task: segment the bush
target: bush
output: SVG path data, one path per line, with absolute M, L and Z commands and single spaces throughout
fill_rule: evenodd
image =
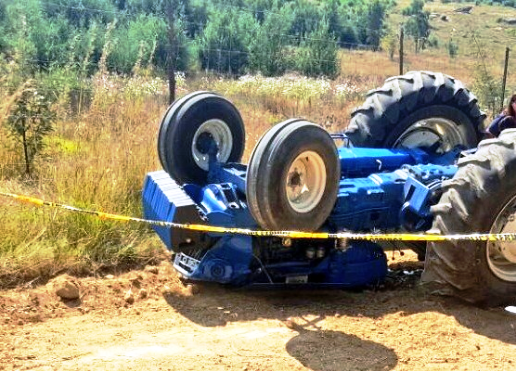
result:
M 434 48 L 439 48 L 440 42 L 439 38 L 436 36 L 432 34 L 428 39 L 427 43 L 429 47 Z
M 328 22 L 323 20 L 319 26 L 314 32 L 310 33 L 306 39 L 302 41 L 297 57 L 296 65 L 297 70 L 308 76 L 316 77 L 319 76 L 327 76 L 331 78 L 335 77 L 338 73 L 338 69 L 339 65 L 337 56 L 338 46 L 334 36 L 328 34 Z
M 452 40 L 454 39 L 450 39 L 447 44 L 447 50 L 450 58 L 454 58 L 457 56 L 459 48 L 457 44 Z
M 50 108 L 50 101 L 36 89 L 27 84 L 14 94 L 15 98 L 7 117 L 6 124 L 11 135 L 19 145 L 19 149 L 22 153 L 25 163 L 25 175 L 30 176 L 34 173 L 32 168 L 35 157 L 41 152 L 44 147 L 44 139 L 49 133 L 53 131 L 53 122 L 55 117 Z
M 212 13 L 199 44 L 199 56 L 201 60 L 201 65 L 203 69 L 210 70 L 238 75 L 242 74 L 248 65 L 249 52 L 248 48 L 256 34 L 257 26 L 257 22 L 251 14 L 238 12 L 232 8 L 225 8 L 219 12 Z
M 269 13 L 264 20 L 250 46 L 249 65 L 251 71 L 259 71 L 265 76 L 274 76 L 282 74 L 287 68 L 286 48 L 288 40 L 286 35 L 290 27 L 291 20 L 287 14 L 283 15 L 274 13 Z
M 157 17 L 153 15 L 141 15 L 116 29 L 113 36 L 116 41 L 116 46 L 109 55 L 108 64 L 114 71 L 129 74 L 139 59 L 147 63 L 151 58 L 155 43 L 159 40 L 163 43 L 166 39 L 167 28 L 166 21 L 161 17 Z M 163 59 L 159 61 L 163 64 Z

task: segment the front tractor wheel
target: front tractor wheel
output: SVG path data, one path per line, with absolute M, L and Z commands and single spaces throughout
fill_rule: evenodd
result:
M 246 192 L 249 209 L 254 219 L 262 228 L 270 230 L 316 230 L 325 222 L 334 206 L 337 196 L 340 174 L 340 164 L 335 143 L 329 134 L 320 126 L 301 120 L 293 119 L 276 125 L 263 135 L 253 151 L 247 172 Z
M 245 140 L 245 130 L 242 118 L 236 107 L 228 100 L 223 97 L 213 93 L 201 91 L 189 94 L 173 103 L 167 111 L 161 122 L 158 138 L 158 152 L 160 161 L 165 171 L 180 184 L 187 183 L 194 183 L 200 185 L 206 185 L 211 147 L 216 144 L 216 159 L 221 163 L 236 162 L 240 161 L 244 150 Z
M 516 233 L 516 129 L 503 131 L 499 138 L 482 141 L 476 153 L 459 160 L 459 168 L 454 178 L 443 183 L 444 193 L 439 203 L 431 208 L 435 216 L 432 232 L 444 234 L 493 233 Z M 422 280 L 436 286 L 437 292 L 458 296 L 468 301 L 487 306 L 515 303 L 516 297 L 516 241 L 501 241 L 485 242 L 472 240 L 464 241 L 433 242 L 429 243 Z

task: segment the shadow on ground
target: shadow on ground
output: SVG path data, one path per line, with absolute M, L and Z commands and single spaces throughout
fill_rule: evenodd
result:
M 419 313 L 436 312 L 454 317 L 461 325 L 470 329 L 479 335 L 516 345 L 516 317 L 505 313 L 502 309 L 485 310 L 466 304 L 455 299 L 430 295 L 417 284 L 417 276 L 400 286 L 375 292 L 367 291 L 356 293 L 337 290 L 283 290 L 261 291 L 231 290 L 219 286 L 205 285 L 199 286 L 200 293 L 192 296 L 170 295 L 164 297 L 169 305 L 194 323 L 207 327 L 224 325 L 231 322 L 271 319 L 279 320 L 299 334 L 286 343 L 287 352 L 305 366 L 313 370 L 338 370 L 355 369 L 358 363 L 361 369 L 374 370 L 386 370 L 394 368 L 398 362 L 398 357 L 394 350 L 376 342 L 343 332 L 323 330 L 318 326 L 319 322 L 330 317 L 350 316 L 378 319 L 386 315 L 400 312 L 407 316 Z M 352 369 L 346 365 L 350 360 L 354 361 Z M 291 318 L 302 319 L 303 323 L 291 321 Z

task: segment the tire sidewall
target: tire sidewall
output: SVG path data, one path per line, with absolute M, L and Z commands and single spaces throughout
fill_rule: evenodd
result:
M 466 157 L 459 162 L 459 169 L 454 178 L 450 180 L 449 189 L 445 191 L 439 203 L 443 205 L 450 205 L 451 209 L 439 212 L 434 223 L 434 230 L 446 234 L 489 233 L 498 215 L 512 198 L 516 195 L 516 152 L 513 145 L 502 144 L 503 139 L 499 138 L 490 143 L 481 144 L 476 154 Z M 431 270 L 430 276 L 436 274 L 440 277 L 435 282 L 448 282 L 456 294 L 466 300 L 485 306 L 494 306 L 506 303 L 516 297 L 516 282 L 505 281 L 494 274 L 488 264 L 487 251 L 488 242 L 470 240 L 464 241 L 432 242 L 433 255 L 428 261 L 432 265 L 424 267 Z M 516 140 L 516 135 L 506 138 L 512 141 Z M 459 249 L 455 253 L 450 249 Z
M 438 105 L 430 105 L 419 109 L 413 112 L 397 123 L 392 126 L 382 145 L 388 148 L 393 146 L 403 133 L 413 125 L 418 122 L 426 119 L 437 118 L 441 118 L 455 122 L 462 136 L 466 141 L 468 149 L 477 145 L 477 136 L 474 124 L 471 121 L 466 114 L 459 109 L 448 105 Z
M 494 224 L 496 217 L 513 197 L 516 196 L 516 161 L 513 162 L 507 172 L 515 175 L 504 181 L 500 181 L 497 188 L 498 192 L 494 190 L 492 194 L 496 194 L 498 197 L 486 197 L 487 202 L 479 204 L 477 208 L 478 215 L 482 215 L 479 219 L 478 231 L 484 231 L 488 233 Z M 512 283 L 501 279 L 492 272 L 487 260 L 487 242 L 471 242 L 471 247 L 475 249 L 476 264 L 480 274 L 479 277 L 480 283 L 485 289 L 490 298 L 513 296 L 516 294 L 516 282 Z M 502 190 L 514 190 L 511 192 L 507 192 L 503 195 Z
M 278 138 L 268 157 L 268 164 L 264 176 L 270 180 L 267 185 L 265 197 L 269 200 L 265 214 L 276 220 L 275 224 L 283 229 L 316 230 L 325 222 L 333 207 L 337 196 L 340 173 L 340 169 L 337 150 L 333 140 L 322 128 L 312 124 L 310 128 L 306 126 L 304 131 L 297 130 Z M 312 151 L 318 154 L 324 162 L 326 173 L 326 183 L 322 197 L 317 206 L 305 213 L 300 213 L 294 210 L 288 200 L 286 186 L 289 168 L 296 158 L 305 151 Z
M 172 177 L 182 183 L 192 182 L 203 186 L 207 180 L 207 171 L 198 166 L 193 156 L 192 147 L 194 136 L 196 132 L 202 124 L 209 120 L 218 119 L 224 122 L 230 129 L 232 136 L 232 148 L 227 162 L 239 162 L 243 154 L 245 139 L 245 131 L 241 116 L 236 108 L 228 101 L 220 96 L 212 95 L 206 96 L 202 95 L 187 102 L 180 108 L 172 124 L 168 126 L 166 133 L 167 142 L 170 143 L 170 150 L 165 152 L 166 160 L 168 166 L 168 170 Z

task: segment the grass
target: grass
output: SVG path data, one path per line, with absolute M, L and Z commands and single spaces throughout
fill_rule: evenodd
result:
M 82 107 L 70 109 L 70 102 L 55 107 L 61 117 L 55 124 L 55 130 L 46 140 L 46 149 L 36 163 L 37 175 L 30 179 L 22 176 L 23 163 L 19 147 L 8 135 L 5 127 L 0 126 L 0 191 L 32 195 L 50 200 L 107 212 L 138 216 L 142 215 L 140 193 L 145 173 L 160 168 L 156 148 L 156 137 L 160 119 L 166 108 L 166 85 L 162 79 L 138 76 L 130 79 L 105 74 L 95 76 L 87 99 L 80 99 Z M 148 227 L 100 220 L 89 216 L 48 208 L 39 208 L 0 198 L 0 236 L 0 287 L 11 286 L 24 281 L 43 280 L 64 271 L 76 274 L 91 274 L 114 267 L 135 266 L 163 256 L 162 244 Z M 362 103 L 366 91 L 380 86 L 387 77 L 398 74 L 399 64 L 397 57 L 390 61 L 386 53 L 366 51 L 340 51 L 341 68 L 339 77 L 334 80 L 310 79 L 295 75 L 288 75 L 278 78 L 267 78 L 260 76 L 245 76 L 236 80 L 204 75 L 188 79 L 178 78 L 178 95 L 197 90 L 219 91 L 233 101 L 241 112 L 246 126 L 247 140 L 243 161 L 246 162 L 259 137 L 274 124 L 292 117 L 301 117 L 317 123 L 334 132 L 346 129 L 351 110 Z M 451 13 L 457 4 L 442 4 L 436 1 L 425 5 L 429 11 L 449 14 L 451 22 L 431 21 L 439 38 L 443 42 L 454 31 L 459 45 L 459 56 L 451 60 L 444 49 L 428 49 L 416 55 L 412 51 L 410 41 L 406 43 L 405 70 L 435 70 L 454 76 L 470 87 L 475 83 L 475 65 L 479 61 L 468 32 L 470 25 L 481 24 L 483 28 L 480 43 L 491 38 L 497 42 L 485 44 L 486 64 L 493 75 L 500 77 L 505 43 L 515 39 L 510 28 L 498 29 L 496 10 L 502 12 L 505 17 L 516 16 L 516 10 L 494 7 L 493 14 L 482 14 L 490 8 L 476 7 L 472 15 L 458 15 Z M 0 122 L 4 119 L 22 86 L 17 91 L 0 93 Z M 516 89 L 516 75 L 509 75 L 508 90 Z M 393 14 L 389 22 L 395 24 L 400 18 Z

